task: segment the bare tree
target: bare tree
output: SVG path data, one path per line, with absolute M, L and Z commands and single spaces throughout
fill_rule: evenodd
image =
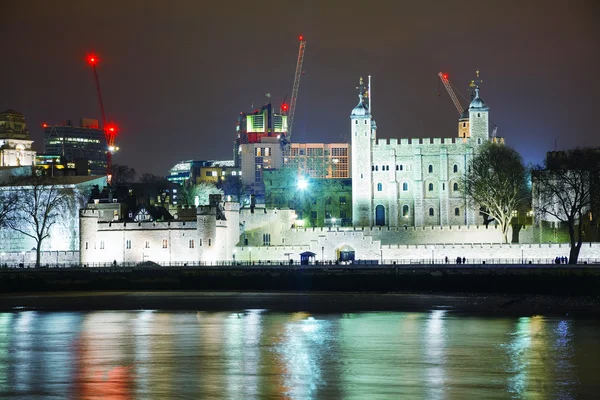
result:
M 18 201 L 18 198 L 15 192 L 11 190 L 10 191 L 8 187 L 3 190 L 0 190 L 0 228 L 7 226 L 8 221 L 12 216 L 15 210 L 16 205 Z
M 136 172 L 134 168 L 131 168 L 126 165 L 113 164 L 112 169 L 112 175 L 111 184 L 114 186 L 125 185 L 134 182 L 136 177 Z
M 475 156 L 468 168 L 468 172 L 463 180 L 462 184 L 470 200 L 479 206 L 486 219 L 493 218 L 500 226 L 504 242 L 508 242 L 507 234 L 513 212 L 529 200 L 529 192 L 527 184 L 527 171 L 519 154 L 513 149 L 500 144 L 490 142 L 482 146 L 481 152 Z
M 592 210 L 594 187 L 600 175 L 600 151 L 596 149 L 575 149 L 564 152 L 550 153 L 546 156 L 545 165 L 536 167 L 533 172 L 534 192 L 534 202 L 536 214 L 541 218 L 553 217 L 558 221 L 567 224 L 570 240 L 570 251 L 569 264 L 577 264 L 582 242 L 583 218 Z
M 61 219 L 69 207 L 69 203 L 73 200 L 73 191 L 60 186 L 61 179 L 57 178 L 40 177 L 35 175 L 15 182 L 12 190 L 17 194 L 18 199 L 16 203 L 14 212 L 7 222 L 10 228 L 26 236 L 30 237 L 36 241 L 36 266 L 40 266 L 40 258 L 43 241 L 49 237 L 52 226 Z

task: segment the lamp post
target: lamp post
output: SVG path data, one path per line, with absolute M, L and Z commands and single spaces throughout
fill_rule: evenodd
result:
M 25 266 L 25 253 L 23 250 L 21 253 L 22 257 L 22 262 L 24 268 Z
M 236 251 L 234 248 L 232 255 L 234 265 L 235 263 L 235 255 Z
M 521 252 L 521 263 L 524 264 L 524 249 L 522 245 L 520 246 Z
M 252 250 L 251 247 L 248 248 L 249 252 L 249 262 L 251 265 L 252 261 L 252 252 L 251 254 Z
M 434 256 L 435 246 L 433 246 L 431 247 L 432 251 L 432 264 L 435 264 L 435 260 Z
M 322 263 L 324 263 L 324 246 L 322 246 Z

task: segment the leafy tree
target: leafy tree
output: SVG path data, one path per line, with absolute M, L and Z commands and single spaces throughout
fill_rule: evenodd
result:
M 244 185 L 240 176 L 227 175 L 223 181 L 219 183 L 218 187 L 222 190 L 225 196 L 230 196 L 242 205 L 245 196 L 250 193 L 249 187 Z
M 582 242 L 582 232 L 584 219 L 592 209 L 600 175 L 600 149 L 593 149 L 585 148 L 556 153 L 549 153 L 546 157 L 544 165 L 536 167 L 533 172 L 534 184 L 534 195 L 535 211 L 542 219 L 550 216 L 567 225 L 570 239 L 570 251 L 569 264 L 577 264 Z
M 462 183 L 468 197 L 471 201 L 478 205 L 485 219 L 493 218 L 499 225 L 502 233 L 504 242 L 507 242 L 507 233 L 513 211 L 518 210 L 529 198 L 529 192 L 527 182 L 527 171 L 519 154 L 513 149 L 503 145 L 489 142 L 482 147 L 481 152 L 476 155 L 469 166 L 467 174 Z
M 170 190 L 173 184 L 165 177 L 147 173 L 145 173 L 141 176 L 140 181 L 143 185 L 138 185 L 139 195 L 141 196 L 150 204 L 149 200 L 150 198 L 158 200 L 159 205 L 164 207 L 168 199 L 171 194 Z
M 199 184 L 195 184 L 191 181 L 187 179 L 180 187 L 179 192 L 180 196 L 179 197 L 180 201 L 183 206 L 208 205 L 209 203 L 209 194 L 218 194 L 223 195 L 223 191 L 218 188 L 214 184 L 203 182 Z
M 64 214 L 68 211 L 70 203 L 74 201 L 74 194 L 72 189 L 66 189 L 60 184 L 65 178 L 52 178 L 34 175 L 15 182 L 12 190 L 18 193 L 18 200 L 15 206 L 15 211 L 8 220 L 8 226 L 15 231 L 32 238 L 36 241 L 36 266 L 40 266 L 40 254 L 43 242 L 49 236 L 51 227 L 62 219 Z

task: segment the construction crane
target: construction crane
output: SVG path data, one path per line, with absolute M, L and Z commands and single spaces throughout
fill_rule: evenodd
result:
M 117 126 L 113 123 L 109 123 L 107 124 L 105 111 L 102 98 L 98 75 L 96 67 L 99 60 L 96 55 L 89 55 L 87 59 L 88 63 L 92 68 L 97 92 L 98 100 L 101 112 L 102 122 L 102 126 L 107 144 L 107 163 L 106 170 L 107 182 L 110 186 L 112 178 L 112 153 L 118 149 L 115 145 L 115 139 L 117 131 Z
M 444 85 L 454 104 L 460 116 L 464 111 L 465 110 L 458 99 L 448 79 L 448 74 L 446 73 L 439 72 L 438 75 L 440 79 Z
M 293 87 L 291 96 L 287 124 L 288 122 L 287 137 L 287 142 L 290 143 L 291 141 L 292 131 L 294 118 L 297 99 L 300 81 L 302 73 L 303 60 L 305 51 L 306 41 L 303 36 L 299 36 L 300 43 Z M 285 103 L 284 106 L 285 109 Z

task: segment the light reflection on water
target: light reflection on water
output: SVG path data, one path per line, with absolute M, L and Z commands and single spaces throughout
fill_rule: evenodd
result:
M 30 312 L 0 313 L 0 396 L 19 399 L 72 398 L 83 399 L 100 398 L 123 399 L 212 398 L 250 399 L 271 398 L 313 399 L 320 398 L 415 398 L 438 399 L 488 398 L 557 398 L 594 397 L 600 387 L 595 371 L 600 353 L 600 323 L 595 321 L 546 318 L 541 316 L 491 318 L 455 315 L 439 310 L 423 313 L 381 312 L 321 315 L 272 312 L 265 310 L 243 310 L 238 312 L 172 312 L 150 311 L 113 312 Z

